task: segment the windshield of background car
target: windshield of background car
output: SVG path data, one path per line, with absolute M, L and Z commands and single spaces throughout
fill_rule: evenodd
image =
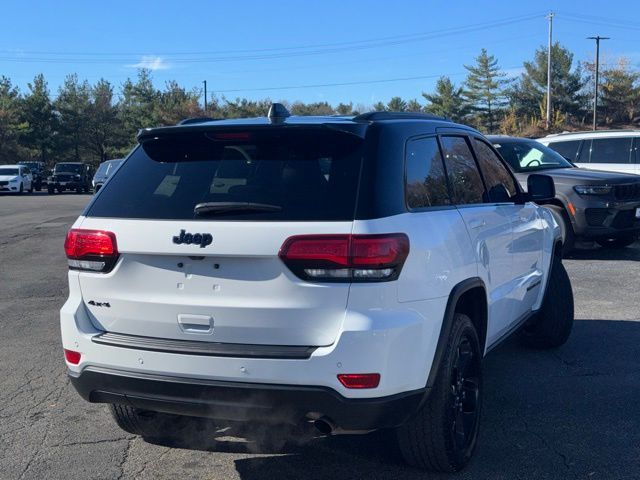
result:
M 83 165 L 73 164 L 57 164 L 54 169 L 55 174 L 56 173 L 74 173 L 78 174 L 82 172 Z
M 19 174 L 19 170 L 16 168 L 0 168 L 0 175 L 17 175 Z
M 542 170 L 561 168 L 573 168 L 572 164 L 559 154 L 553 150 L 535 141 L 507 141 L 503 142 L 495 142 L 494 146 L 515 172 L 532 172 Z
M 188 132 L 170 135 L 143 142 L 113 175 L 86 213 L 86 216 L 151 219 L 240 220 L 325 220 L 329 221 L 353 220 L 362 154 L 362 139 L 353 135 L 324 128 L 272 127 L 242 131 Z M 236 205 L 244 203 L 268 205 L 269 211 L 237 210 L 215 214 L 197 215 L 194 210 L 196 205 L 207 202 L 230 202 Z
M 32 170 L 34 170 L 38 169 L 39 165 L 35 162 L 21 162 L 21 165 L 24 165 L 28 167 Z

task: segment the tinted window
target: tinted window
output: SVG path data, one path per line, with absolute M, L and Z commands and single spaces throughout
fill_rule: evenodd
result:
M 450 204 L 447 182 L 437 141 L 435 137 L 412 140 L 407 143 L 406 156 L 406 197 L 408 208 L 420 208 L 446 205 Z
M 549 143 L 548 147 L 554 150 L 565 158 L 566 158 L 570 161 L 575 162 L 577 158 L 578 149 L 582 140 L 574 140 L 576 141 L 571 141 L 555 142 Z
M 488 191 L 489 201 L 498 203 L 503 202 L 510 202 L 517 195 L 517 188 L 513 178 L 500 159 L 490 147 L 490 146 L 483 141 L 474 138 L 472 142 L 481 171 L 484 177 L 486 187 Z
M 459 204 L 468 204 L 483 203 L 484 187 L 476 164 L 467 142 L 464 137 L 450 136 L 441 137 L 441 142 L 447 171 L 454 198 L 454 203 Z
M 81 174 L 83 171 L 83 166 L 80 164 L 70 164 L 60 163 L 55 165 L 54 170 L 56 173 L 60 173 L 64 172 Z
M 623 137 L 621 138 L 603 138 L 591 140 L 590 157 L 590 163 L 630 163 L 630 157 L 632 137 Z M 589 147 L 589 141 L 585 141 L 585 145 L 583 149 Z
M 270 128 L 266 131 L 187 133 L 148 141 L 134 151 L 105 185 L 88 212 L 88 216 L 160 219 L 231 220 L 353 220 L 361 159 L 361 139 L 351 135 L 320 129 L 283 129 Z M 231 202 L 236 206 L 236 210 L 214 211 L 198 215 L 194 211 L 194 206 L 206 202 Z M 268 205 L 271 209 L 260 211 L 237 210 L 246 202 Z
M 18 175 L 19 173 L 19 169 L 17 168 L 0 168 L 0 175 Z

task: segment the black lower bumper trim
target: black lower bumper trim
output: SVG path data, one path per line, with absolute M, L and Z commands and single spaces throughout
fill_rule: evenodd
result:
M 257 421 L 267 423 L 297 423 L 310 419 L 325 418 L 337 428 L 352 431 L 365 431 L 398 426 L 418 409 L 426 393 L 425 389 L 379 398 L 353 399 L 346 398 L 329 388 L 312 386 L 297 386 L 214 381 L 141 374 L 89 367 L 79 374 L 69 372 L 71 383 L 85 400 L 96 403 L 115 403 L 128 404 L 137 408 L 174 414 L 234 421 Z

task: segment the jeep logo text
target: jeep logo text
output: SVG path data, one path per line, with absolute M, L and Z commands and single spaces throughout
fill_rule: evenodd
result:
M 198 245 L 203 248 L 211 244 L 213 239 L 212 235 L 207 233 L 194 233 L 196 234 L 188 233 L 182 228 L 179 235 L 173 237 L 173 243 L 178 244 L 188 244 L 186 245 L 194 244 Z

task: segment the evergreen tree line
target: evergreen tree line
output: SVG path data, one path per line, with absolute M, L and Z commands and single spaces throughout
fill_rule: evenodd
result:
M 271 99 L 260 100 L 212 98 L 205 113 L 200 103 L 201 90 L 186 90 L 174 81 L 167 82 L 162 90 L 154 88 L 150 70 L 139 70 L 136 81 L 128 79 L 117 89 L 104 78 L 92 85 L 73 74 L 68 76 L 53 98 L 43 74 L 37 75 L 23 93 L 6 76 L 0 77 L 0 164 L 31 160 L 45 161 L 48 165 L 61 161 L 87 161 L 95 164 L 110 158 L 123 157 L 135 144 L 135 135 L 140 128 L 174 124 L 185 118 L 193 117 L 234 118 L 266 115 Z M 305 103 L 301 102 L 286 103 L 293 115 L 349 115 L 378 110 L 432 113 L 474 126 L 485 132 L 529 136 L 541 135 L 549 131 L 584 128 L 591 122 L 593 90 L 593 64 L 576 62 L 569 50 L 557 43 L 552 46 L 552 108 L 550 129 L 545 131 L 547 71 L 547 52 L 544 46 L 536 51 L 532 60 L 524 62 L 522 73 L 514 79 L 501 69 L 497 59 L 483 48 L 472 65 L 465 65 L 467 77 L 459 86 L 445 75 L 438 80 L 433 92 L 423 93 L 420 99 L 391 98 L 387 103 L 379 102 L 371 106 L 343 103 L 333 106 L 326 102 Z M 640 72 L 631 69 L 627 61 L 623 59 L 614 65 L 605 65 L 600 72 L 599 118 L 601 124 L 611 126 L 637 125 L 640 121 Z

